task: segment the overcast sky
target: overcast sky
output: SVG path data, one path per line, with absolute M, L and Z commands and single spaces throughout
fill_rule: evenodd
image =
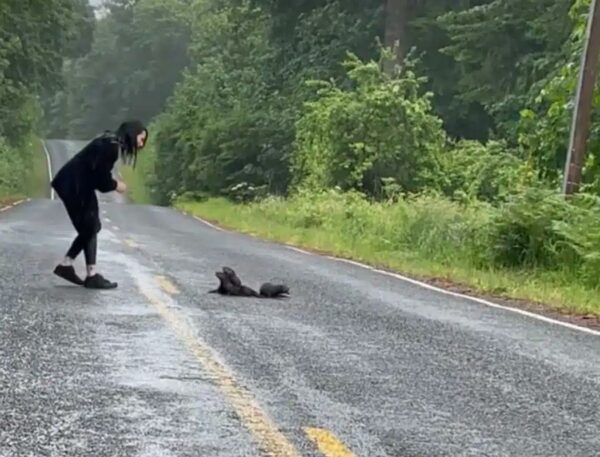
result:
M 89 4 L 93 6 L 95 8 L 103 4 L 104 2 L 104 0 L 88 0 Z M 98 18 L 102 16 L 102 12 L 98 11 L 96 11 L 96 17 Z M 0 0 L 1 1 L 3 0 Z

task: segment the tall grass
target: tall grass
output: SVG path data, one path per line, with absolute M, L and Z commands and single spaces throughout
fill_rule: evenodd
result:
M 156 152 L 153 144 L 150 141 L 147 146 L 139 153 L 138 159 L 135 168 L 128 166 L 121 166 L 119 170 L 122 174 L 123 180 L 127 183 L 128 189 L 127 195 L 132 203 L 143 204 L 150 204 L 154 202 L 151 185 L 152 180 L 155 175 L 154 171 L 155 157 Z
M 39 139 L 32 136 L 22 142 L 20 147 L 10 147 L 0 136 L 0 200 L 12 200 L 27 197 L 37 198 L 49 196 L 49 182 L 46 157 Z
M 319 193 L 304 193 L 289 199 L 270 197 L 257 203 L 236 205 L 223 199 L 211 199 L 199 202 L 181 200 L 176 203 L 178 207 L 235 229 L 277 240 L 336 254 L 420 276 L 435 276 L 457 281 L 483 292 L 543 302 L 564 310 L 600 314 L 600 301 L 598 272 L 600 250 L 600 205 L 584 195 L 571 203 L 545 190 L 531 189 L 525 193 L 517 195 L 498 208 L 478 201 L 460 203 L 437 196 L 422 195 L 379 203 L 371 202 L 356 193 L 342 193 L 332 190 Z
M 31 150 L 31 167 L 27 173 L 26 190 L 26 194 L 28 197 L 39 198 L 49 197 L 50 193 L 50 187 L 47 158 L 40 139 L 34 138 L 29 141 L 29 143 Z

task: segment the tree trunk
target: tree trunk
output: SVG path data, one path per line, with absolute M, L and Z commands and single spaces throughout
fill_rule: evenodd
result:
M 390 72 L 394 64 L 401 62 L 406 52 L 406 32 L 407 16 L 409 8 L 408 5 L 408 0 L 384 0 L 384 16 L 385 20 L 384 43 L 385 46 L 393 49 L 395 57 L 395 62 L 387 62 L 384 68 L 386 72 Z

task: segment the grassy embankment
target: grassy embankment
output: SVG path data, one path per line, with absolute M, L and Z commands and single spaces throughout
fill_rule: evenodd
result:
M 27 145 L 23 149 L 16 151 L 9 148 L 4 144 L 0 144 L 0 206 L 26 198 L 41 198 L 49 196 L 49 182 L 47 166 L 47 160 L 40 138 L 32 138 L 23 144 Z
M 507 300 L 519 300 L 518 305 L 537 310 L 546 310 L 589 317 L 600 316 L 600 294 L 598 288 L 582 279 L 582 267 L 565 261 L 559 256 L 552 267 L 541 266 L 524 268 L 501 267 L 490 259 L 499 254 L 490 247 L 499 243 L 498 234 L 487 229 L 497 223 L 500 210 L 477 204 L 465 206 L 439 198 L 421 198 L 410 200 L 401 200 L 393 204 L 373 203 L 346 195 L 332 194 L 305 196 L 290 200 L 271 198 L 259 203 L 237 204 L 225 199 L 215 198 L 202 201 L 178 201 L 173 206 L 224 227 L 263 238 L 359 261 L 474 295 Z M 135 202 L 146 203 L 151 201 L 150 193 L 144 184 L 146 177 L 151 175 L 150 157 L 146 157 L 135 171 L 125 168 L 124 174 Z M 551 253 L 553 240 L 542 234 L 540 240 L 549 246 L 536 248 Z M 511 239 L 513 227 L 508 227 L 504 241 Z
M 469 242 L 459 234 L 462 214 L 442 203 L 427 209 L 417 203 L 401 203 L 393 210 L 374 203 L 361 214 L 347 215 L 347 208 L 339 202 L 314 202 L 315 209 L 301 208 L 308 202 L 279 200 L 249 205 L 237 205 L 222 199 L 211 199 L 203 202 L 178 202 L 177 207 L 217 224 L 249 234 L 362 262 L 422 279 L 432 280 L 445 287 L 451 286 L 475 295 L 485 295 L 508 299 L 518 299 L 545 304 L 546 308 L 579 315 L 600 314 L 600 295 L 597 289 L 587 287 L 577 281 L 566 271 L 523 270 L 477 267 L 472 264 L 479 248 L 477 240 Z M 477 218 L 477 213 L 464 215 L 466 225 Z
M 119 170 L 123 179 L 126 183 L 128 188 L 127 195 L 131 202 L 139 204 L 148 204 L 152 203 L 152 196 L 148 186 L 146 185 L 147 181 L 152 174 L 152 170 L 154 161 L 154 151 L 153 147 L 150 143 L 147 147 L 140 152 L 135 168 L 128 166 L 121 166 Z

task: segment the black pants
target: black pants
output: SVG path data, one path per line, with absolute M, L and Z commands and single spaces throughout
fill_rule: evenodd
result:
M 77 232 L 77 236 L 72 243 L 67 253 L 68 257 L 74 259 L 83 251 L 87 265 L 95 265 L 97 252 L 97 234 L 101 229 L 101 223 L 99 217 L 99 212 L 97 199 L 95 193 L 86 198 L 83 203 L 81 202 L 61 197 L 71 221 Z

